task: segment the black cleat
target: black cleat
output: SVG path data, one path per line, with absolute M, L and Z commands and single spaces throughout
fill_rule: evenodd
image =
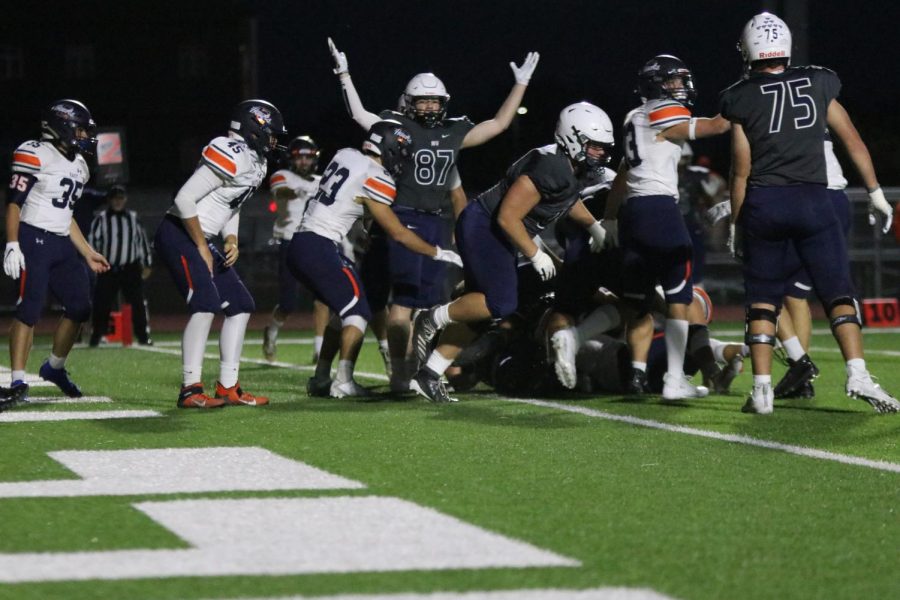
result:
M 440 376 L 426 367 L 419 370 L 410 382 L 410 389 L 425 397 L 430 401 L 436 403 L 442 403 L 457 402 L 457 399 L 451 398 Z
M 793 393 L 789 395 L 784 396 L 785 399 L 802 399 L 806 400 L 811 399 L 815 397 L 815 393 L 813 385 L 811 381 L 805 383 Z
M 22 381 L 16 381 L 10 388 L 0 387 L 0 413 L 22 403 L 27 402 L 29 389 L 29 385 Z
M 416 368 L 419 369 L 425 364 L 431 347 L 431 343 L 438 333 L 438 328 L 434 321 L 434 308 L 426 310 L 421 310 L 414 321 L 412 337 L 412 346 L 417 363 Z
M 805 355 L 796 361 L 788 359 L 789 368 L 782 378 L 776 385 L 773 391 L 776 399 L 786 398 L 798 393 L 805 384 L 813 381 L 819 375 L 819 370 L 806 353 Z
M 646 372 L 632 367 L 630 380 L 626 386 L 626 394 L 638 395 L 651 393 Z
M 332 382 L 331 378 L 318 378 L 314 376 L 307 381 L 306 389 L 307 393 L 310 397 L 330 397 L 330 393 Z

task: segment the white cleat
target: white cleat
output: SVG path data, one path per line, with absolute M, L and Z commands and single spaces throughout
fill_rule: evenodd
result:
M 710 390 L 706 387 L 693 385 L 685 375 L 677 376 L 666 372 L 663 377 L 663 386 L 662 395 L 663 399 L 669 401 L 693 398 L 700 398 L 708 396 Z
M 333 381 L 330 388 L 329 396 L 333 398 L 356 397 L 366 397 L 370 395 L 369 390 L 358 384 L 355 380 L 351 379 L 350 381 L 343 382 Z
M 880 385 L 876 383 L 867 371 L 853 371 L 847 379 L 846 388 L 846 392 L 848 396 L 862 400 L 870 404 L 877 413 L 895 413 L 900 412 L 900 402 L 882 389 Z
M 577 342 L 574 333 L 569 329 L 563 329 L 554 333 L 551 337 L 550 342 L 553 355 L 554 370 L 559 381 L 566 389 L 574 389 L 577 382 L 576 360 L 577 348 Z
M 773 405 L 774 393 L 771 383 L 754 385 L 750 394 L 741 410 L 746 413 L 765 414 L 772 414 L 774 409 Z

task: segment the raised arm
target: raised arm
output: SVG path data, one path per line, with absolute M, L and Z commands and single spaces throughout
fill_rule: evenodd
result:
M 539 53 L 529 51 L 521 67 L 510 61 L 510 66 L 514 74 L 516 82 L 509 94 L 493 118 L 479 123 L 472 128 L 465 137 L 461 147 L 466 148 L 481 145 L 506 130 L 511 123 L 521 102 L 528 84 L 539 60 Z
M 328 45 L 335 62 L 334 72 L 339 78 L 346 107 L 352 118 L 362 127 L 367 130 L 376 122 L 380 120 L 379 116 L 366 110 L 363 106 L 349 73 L 347 60 L 345 54 L 337 49 L 332 40 L 328 37 Z
M 719 115 L 711 118 L 699 117 L 693 117 L 687 121 L 674 125 L 658 134 L 659 137 L 672 141 L 678 141 L 691 140 L 715 136 L 725 133 L 731 129 L 731 122 Z

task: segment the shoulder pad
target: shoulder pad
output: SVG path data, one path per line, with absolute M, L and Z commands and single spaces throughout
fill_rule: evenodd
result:
M 29 140 L 19 145 L 13 153 L 12 162 L 12 171 L 27 173 L 38 173 L 42 167 L 49 163 L 50 157 L 49 149 L 45 147 L 42 143 L 36 140 Z
M 281 169 L 276 171 L 270 176 L 269 180 L 270 188 L 274 189 L 280 187 L 287 185 L 288 177 L 285 169 Z
M 675 100 L 665 99 L 654 99 L 647 102 L 648 123 L 654 127 L 668 127 L 685 121 L 691 117 L 691 113 L 689 109 L 681 103 Z
M 211 168 L 221 176 L 228 178 L 235 177 L 249 168 L 251 161 L 251 151 L 245 142 L 224 136 L 220 136 L 214 139 L 203 149 L 201 157 L 202 162 Z
M 390 119 L 394 119 L 398 120 L 401 118 L 406 118 L 406 115 L 402 113 L 395 110 L 387 109 L 379 112 L 379 117 L 383 120 Z

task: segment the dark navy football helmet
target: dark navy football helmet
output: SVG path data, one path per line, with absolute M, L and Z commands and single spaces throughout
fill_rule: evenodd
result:
M 96 125 L 87 107 L 79 101 L 70 99 L 63 99 L 52 103 L 43 112 L 41 120 L 42 139 L 52 141 L 71 160 L 78 153 L 89 155 L 95 154 L 97 141 L 94 136 Z M 86 137 L 78 138 L 78 129 L 85 131 Z
M 278 138 L 287 134 L 281 112 L 272 104 L 262 99 L 253 99 L 241 102 L 234 109 L 229 129 L 241 136 L 250 148 L 254 150 L 262 157 L 267 157 L 277 147 Z
M 306 176 L 316 171 L 320 154 L 320 149 L 314 140 L 309 136 L 303 135 L 293 139 L 288 146 L 287 154 L 290 159 L 299 156 L 307 156 L 312 158 L 311 165 L 302 172 L 298 172 L 298 174 Z M 294 165 L 292 161 L 290 169 L 294 170 Z
M 671 98 L 687 106 L 692 106 L 696 98 L 692 72 L 687 67 L 684 62 L 672 55 L 658 55 L 646 63 L 639 72 L 638 87 L 636 91 L 642 99 L 647 100 L 662 98 Z M 671 87 L 670 79 L 681 78 L 681 87 Z
M 369 130 L 363 145 L 363 151 L 380 157 L 383 165 L 394 178 L 399 177 L 403 170 L 405 162 L 411 160 L 412 135 L 397 120 L 383 120 L 375 123 Z

